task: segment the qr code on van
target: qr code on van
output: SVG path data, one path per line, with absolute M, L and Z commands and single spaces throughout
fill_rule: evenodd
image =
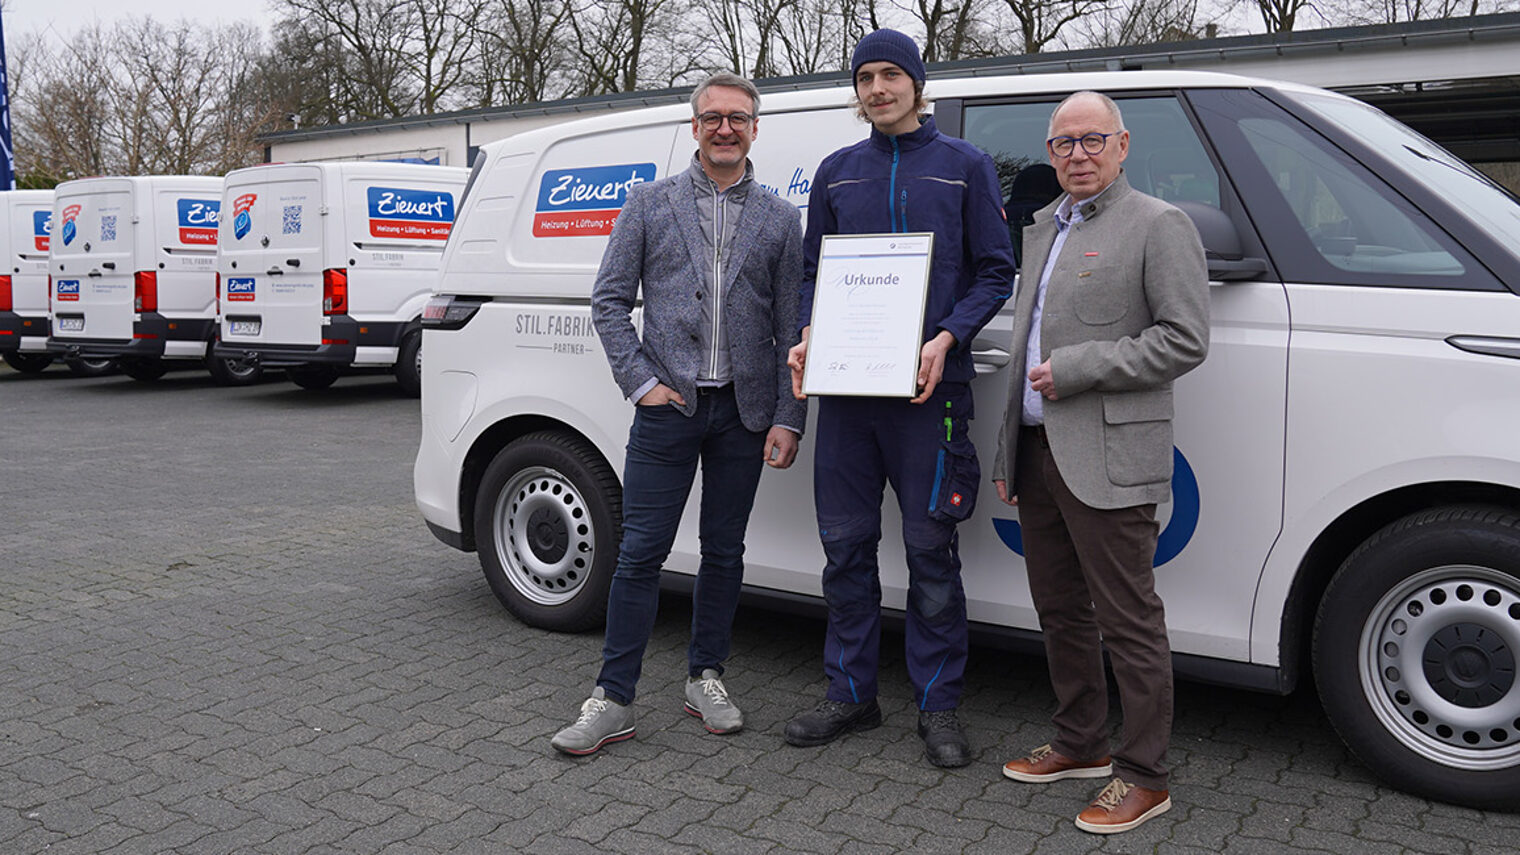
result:
M 101 226 L 100 239 L 103 242 L 115 241 L 117 237 L 117 215 L 102 215 L 100 222 Z
M 301 217 L 302 211 L 302 206 L 298 205 L 288 205 L 283 207 L 282 228 L 282 234 L 300 234 L 302 227 Z

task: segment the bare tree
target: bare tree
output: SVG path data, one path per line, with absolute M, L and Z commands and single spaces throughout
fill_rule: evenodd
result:
M 170 28 L 147 18 L 126 20 L 109 29 L 94 24 L 81 30 L 59 50 L 49 51 L 41 40 L 25 43 L 23 83 L 14 99 L 18 156 L 22 173 L 57 180 L 93 174 L 221 173 L 262 159 L 256 136 L 270 129 L 276 110 L 248 86 L 260 46 L 257 30 L 244 26 L 214 30 L 182 22 Z
M 573 51 L 579 79 L 575 88 L 578 95 L 593 95 L 675 85 L 702 68 L 703 46 L 682 29 L 683 14 L 688 11 L 682 0 L 583 0 L 568 17 L 574 36 Z
M 1323 20 L 1324 16 L 1311 0 L 1252 0 L 1268 33 L 1290 32 L 1295 29 L 1300 13 L 1307 11 L 1315 13 Z
M 839 4 L 828 0 L 796 0 L 782 9 L 777 21 L 775 58 L 777 65 L 783 74 L 815 74 L 839 69 L 838 59 L 846 49 L 847 34 L 846 16 Z
M 1190 40 L 1200 38 L 1203 25 L 1199 21 L 1198 0 L 1130 0 L 1129 5 L 1110 8 L 1088 16 L 1075 25 L 1076 38 L 1072 40 L 1074 47 L 1114 47 Z
M 1371 23 L 1390 23 L 1460 17 L 1516 10 L 1518 4 L 1512 0 L 1363 0 L 1362 7 L 1356 17 L 1357 21 Z
M 999 52 L 993 24 L 990 19 L 995 10 L 990 0 L 897 0 L 898 7 L 908 14 L 925 32 L 922 51 L 925 62 L 937 62 L 993 55 Z
M 1066 26 L 1091 14 L 1097 14 L 1109 7 L 1109 0 L 1003 0 L 1016 26 L 1019 38 L 1018 42 L 1009 46 L 1014 52 L 1029 54 L 1039 53 L 1058 38 Z M 1259 2 L 1272 2 L 1275 0 L 1259 0 Z
M 567 18 L 571 11 L 569 0 L 488 0 L 482 7 L 476 26 L 479 47 L 473 80 L 465 85 L 473 92 L 470 100 L 477 106 L 483 107 L 501 103 L 530 103 L 563 97 L 569 93 L 569 28 Z
M 474 58 L 479 30 L 477 23 L 484 7 L 472 0 L 278 0 L 288 15 L 287 35 L 312 47 L 305 59 L 321 59 L 323 76 L 329 83 L 329 93 L 344 118 L 359 119 L 398 117 L 459 107 L 451 95 L 459 89 Z

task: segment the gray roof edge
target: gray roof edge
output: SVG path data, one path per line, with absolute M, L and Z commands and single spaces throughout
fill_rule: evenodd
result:
M 974 76 L 1135 69 L 1158 63 L 1224 61 L 1264 56 L 1385 47 L 1512 37 L 1520 38 L 1520 11 L 1424 21 L 1343 27 L 1108 48 L 942 62 L 927 66 L 930 79 L 970 74 Z M 573 113 L 588 113 L 642 106 L 658 106 L 681 102 L 689 98 L 690 86 L 572 98 L 534 104 L 479 108 L 404 118 L 385 119 L 268 133 L 258 138 L 265 143 L 287 143 L 338 136 Z M 849 77 L 843 71 L 756 80 L 761 93 L 814 89 L 847 84 Z

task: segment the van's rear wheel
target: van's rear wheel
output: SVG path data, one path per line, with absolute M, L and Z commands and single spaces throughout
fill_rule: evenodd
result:
M 339 375 L 339 370 L 336 366 L 320 365 L 303 365 L 288 368 L 286 372 L 290 380 L 303 389 L 316 390 L 328 388 L 335 382 Z
M 411 397 L 419 397 L 421 390 L 421 330 L 408 334 L 402 341 L 395 366 L 395 372 L 398 383 L 405 394 Z
M 167 372 L 167 367 L 161 359 L 150 357 L 123 357 L 117 361 L 123 373 L 138 381 L 153 381 L 162 377 Z
M 1372 771 L 1393 784 L 1434 799 L 1488 809 L 1520 810 L 1520 686 L 1515 669 L 1520 655 L 1520 516 L 1494 508 L 1453 507 L 1416 513 L 1382 529 L 1353 552 L 1327 587 L 1315 624 L 1313 649 L 1316 681 L 1327 714 L 1345 742 Z
M 113 359 L 94 359 L 78 357 L 64 359 L 65 363 L 71 373 L 78 377 L 95 377 L 107 375 L 119 369 L 117 365 Z
M 580 631 L 604 625 L 608 591 L 616 562 L 621 522 L 621 489 L 615 474 L 592 446 L 578 438 L 556 432 L 539 432 L 519 438 L 503 449 L 489 465 L 477 493 L 474 523 L 481 565 L 492 590 L 510 613 L 528 625 L 562 631 Z
M 46 369 L 54 360 L 53 355 L 46 353 L 24 353 L 17 351 L 8 351 L 2 355 L 4 362 L 17 371 L 22 373 L 33 374 L 39 373 Z

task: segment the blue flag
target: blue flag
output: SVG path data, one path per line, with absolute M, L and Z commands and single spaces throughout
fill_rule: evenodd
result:
M 3 13 L 0 13 L 0 151 L 0 180 L 0 190 L 15 190 L 15 175 L 10 116 L 10 104 L 8 92 L 8 76 L 6 69 L 4 42 Z

